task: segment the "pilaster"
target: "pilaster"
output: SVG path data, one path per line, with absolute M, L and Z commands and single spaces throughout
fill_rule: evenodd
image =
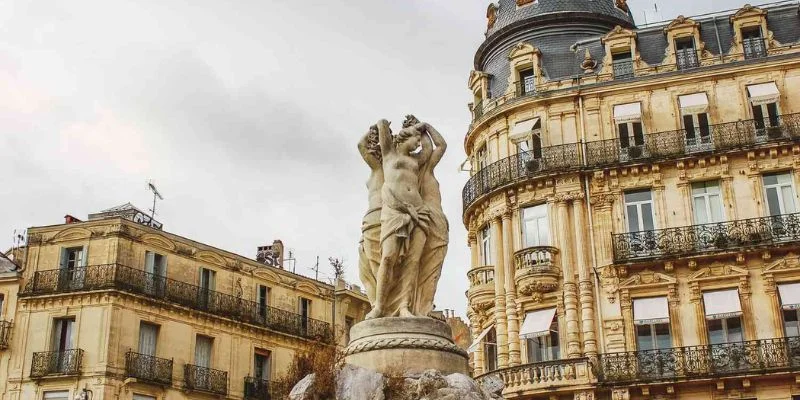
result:
M 497 362 L 498 368 L 508 367 L 509 357 L 506 307 L 505 292 L 505 277 L 506 273 L 504 252 L 503 221 L 501 215 L 497 215 L 493 217 L 492 226 L 492 233 L 495 240 L 494 246 L 495 256 L 495 301 L 494 314 L 498 353 Z
M 573 214 L 576 255 L 576 262 L 579 272 L 579 291 L 581 311 L 580 316 L 584 347 L 584 352 L 586 356 L 597 356 L 597 346 L 594 319 L 595 312 L 594 307 L 594 302 L 593 285 L 590 272 L 591 267 L 588 262 L 585 242 L 586 228 L 587 225 L 585 209 L 586 203 L 583 198 L 579 198 L 573 201 Z
M 516 267 L 515 269 L 513 254 L 512 216 L 513 214 L 512 209 L 508 208 L 503 214 L 502 219 L 503 226 L 505 265 L 506 274 L 505 278 L 506 300 L 506 309 L 508 329 L 508 340 L 509 366 L 515 366 L 520 365 L 521 361 L 520 343 L 519 336 L 519 321 L 516 304 L 515 275 Z
M 566 325 L 567 349 L 568 358 L 576 358 L 581 357 L 580 342 L 580 330 L 577 306 L 577 287 L 575 283 L 575 273 L 572 254 L 573 247 L 569 240 L 569 229 L 559 229 L 559 246 L 562 256 L 561 261 L 561 265 L 563 276 L 563 289 Z M 560 226 L 568 226 L 569 218 L 568 202 L 562 200 L 557 202 L 558 222 Z

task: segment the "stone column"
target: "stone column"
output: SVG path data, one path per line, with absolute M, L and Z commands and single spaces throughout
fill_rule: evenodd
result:
M 492 225 L 492 238 L 494 241 L 494 251 L 495 257 L 493 261 L 495 265 L 495 305 L 494 309 L 495 323 L 495 328 L 497 339 L 497 362 L 498 368 L 503 368 L 508 366 L 508 342 L 505 291 L 505 274 L 504 251 L 504 242 L 501 216 L 498 215 L 493 218 Z
M 472 363 L 474 377 L 484 373 L 484 367 L 485 363 L 484 356 L 484 346 L 479 345 L 477 350 L 469 355 Z M 470 327 L 473 340 L 475 340 L 482 331 L 482 327 L 480 325 L 480 318 L 472 311 L 468 316 L 470 320 Z
M 481 266 L 480 260 L 478 243 L 477 238 L 477 234 L 474 232 L 469 232 L 468 237 L 468 246 L 470 247 L 471 257 L 471 263 L 469 269 L 477 268 Z
M 513 256 L 513 251 L 512 217 L 513 213 L 510 208 L 503 214 L 504 260 L 506 274 L 505 279 L 506 301 L 506 309 L 508 329 L 508 340 L 509 366 L 516 366 L 521 364 L 519 330 L 519 320 L 516 308 L 515 263 Z
M 595 333 L 594 314 L 594 301 L 593 284 L 591 276 L 591 266 L 588 260 L 587 255 L 585 236 L 587 232 L 588 220 L 586 217 L 585 209 L 586 203 L 582 197 L 573 201 L 573 218 L 576 254 L 576 264 L 578 268 L 580 301 L 581 309 L 581 324 L 583 336 L 584 352 L 586 356 L 597 356 L 597 345 Z
M 569 240 L 569 228 L 565 229 L 559 229 L 559 249 L 561 253 L 561 265 L 563 277 L 563 292 L 566 322 L 567 352 L 569 358 L 577 358 L 581 357 L 580 343 L 580 329 L 577 308 L 577 287 L 575 283 L 575 277 L 574 260 L 572 254 L 573 245 Z M 561 227 L 568 227 L 569 215 L 568 204 L 563 199 L 557 203 L 558 215 L 558 225 Z

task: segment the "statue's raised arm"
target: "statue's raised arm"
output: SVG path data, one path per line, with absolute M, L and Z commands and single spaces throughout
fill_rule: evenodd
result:
M 442 158 L 447 148 L 447 144 L 442 135 L 434 128 L 429 124 L 425 122 L 424 127 L 427 133 L 429 134 L 434 146 L 435 146 L 429 159 L 428 164 L 432 170 Z

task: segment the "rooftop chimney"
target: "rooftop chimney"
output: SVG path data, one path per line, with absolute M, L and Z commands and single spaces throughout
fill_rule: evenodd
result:
M 75 223 L 82 222 L 81 220 L 71 215 L 68 214 L 64 216 L 65 220 L 65 224 L 70 224 Z

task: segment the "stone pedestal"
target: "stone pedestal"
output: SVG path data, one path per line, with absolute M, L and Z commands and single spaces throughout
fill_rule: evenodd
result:
M 350 342 L 346 350 L 346 363 L 382 373 L 418 374 L 433 369 L 444 375 L 455 373 L 468 374 L 468 354 L 454 344 L 450 327 L 446 323 L 430 318 L 414 318 L 390 317 L 363 321 L 353 326 L 350 332 Z

